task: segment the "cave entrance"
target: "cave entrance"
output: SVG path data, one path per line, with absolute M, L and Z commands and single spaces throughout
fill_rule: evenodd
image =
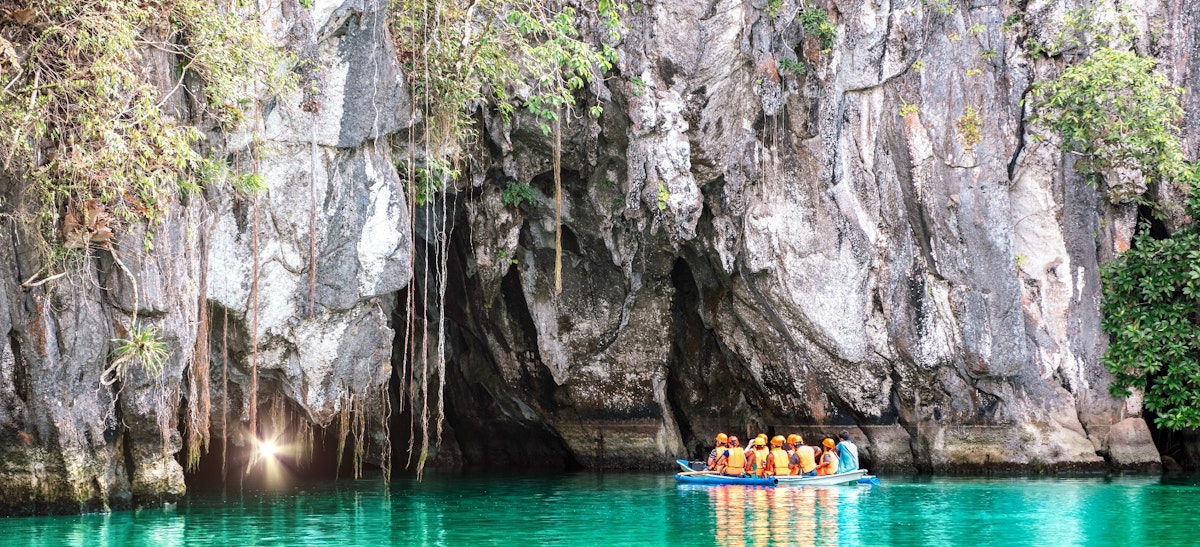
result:
M 231 488 L 255 490 L 281 489 L 310 482 L 353 477 L 353 448 L 351 439 L 346 439 L 339 468 L 339 429 L 336 423 L 328 427 L 315 427 L 290 403 L 279 397 L 265 405 L 259 428 L 263 441 L 259 442 L 252 439 L 237 414 L 230 412 L 228 442 L 221 435 L 219 424 L 213 424 L 211 440 L 207 452 L 202 453 L 194 469 L 188 470 L 186 448 L 179 453 L 178 460 L 185 470 L 185 482 L 189 491 L 225 491 Z
M 741 396 L 741 384 L 733 374 L 727 353 L 713 331 L 705 322 L 701 313 L 702 306 L 721 301 L 721 289 L 717 287 L 701 287 L 689 263 L 682 258 L 677 258 L 670 273 L 675 293 L 672 303 L 673 333 L 667 389 L 668 399 L 685 446 L 691 458 L 705 457 L 713 442 L 712 435 L 735 426 L 735 409 Z
M 416 238 L 413 302 L 408 302 L 408 291 L 401 291 L 392 319 L 395 334 L 391 386 L 393 414 L 389 423 L 394 473 L 404 474 L 415 468 L 423 436 L 410 400 L 402 409 L 398 395 L 413 396 L 405 372 L 412 354 L 404 348 L 436 347 L 438 343 L 444 344 L 446 366 L 442 393 L 444 418 L 438 443 L 435 424 L 430 422 L 430 444 L 426 470 L 516 471 L 525 470 L 574 470 L 582 467 L 547 417 L 559 410 L 560 389 L 538 356 L 537 331 L 517 266 L 510 268 L 500 281 L 499 294 L 490 305 L 473 296 L 484 294 L 483 279 L 470 270 L 471 236 L 465 210 L 459 211 L 452 230 L 444 271 L 446 276 L 444 310 L 438 310 L 436 292 L 438 271 L 436 249 L 421 237 Z M 440 317 L 444 331 L 440 341 L 435 340 Z M 430 390 L 430 410 L 438 403 Z M 420 325 L 407 334 L 405 325 Z M 501 373 L 501 366 L 510 367 L 507 375 Z

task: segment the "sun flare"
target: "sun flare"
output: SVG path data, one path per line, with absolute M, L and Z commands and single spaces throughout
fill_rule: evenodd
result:
M 260 443 L 258 449 L 260 456 L 267 458 L 274 458 L 277 453 L 277 447 L 273 442 L 268 440 Z

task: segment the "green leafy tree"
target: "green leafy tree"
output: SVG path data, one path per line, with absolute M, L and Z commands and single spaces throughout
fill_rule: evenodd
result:
M 1166 238 L 1156 239 L 1146 223 L 1142 224 L 1129 249 L 1103 268 L 1102 328 L 1111 338 L 1102 362 L 1114 377 L 1109 389 L 1114 395 L 1129 396 L 1132 390 L 1144 390 L 1144 408 L 1156 414 L 1155 424 L 1166 429 L 1200 428 L 1200 233 L 1193 222 Z M 1198 166 L 1185 160 L 1176 124 L 1183 114 L 1177 101 L 1182 91 L 1171 86 L 1164 75 L 1156 70 L 1154 60 L 1131 52 L 1102 47 L 1080 62 L 1065 69 L 1058 79 L 1035 86 L 1038 110 L 1035 121 L 1061 133 L 1064 149 L 1081 157 L 1080 168 L 1091 173 L 1117 167 L 1138 170 L 1152 183 L 1177 185 L 1188 193 L 1187 213 L 1200 219 L 1200 202 L 1197 198 Z
M 1155 422 L 1160 427 L 1174 430 L 1200 427 L 1200 289 L 1200 233 L 1193 224 L 1164 239 L 1153 239 L 1147 226 L 1143 227 L 1135 237 L 1131 248 L 1102 270 L 1104 288 L 1102 329 L 1111 336 L 1103 363 L 1115 376 L 1109 390 L 1115 395 L 1128 396 L 1132 389 L 1144 389 L 1144 407 L 1156 414 Z M 1193 197 L 1188 207 L 1194 218 L 1199 218 L 1200 208 Z
M 1100 48 L 1083 61 L 1066 69 L 1056 80 L 1035 84 L 1034 92 L 1039 106 L 1035 121 L 1062 134 L 1064 148 L 1081 156 L 1080 168 L 1090 172 L 1119 167 L 1139 170 L 1153 182 L 1175 180 L 1184 169 L 1184 157 L 1176 123 L 1183 113 L 1177 101 L 1183 90 L 1170 85 L 1164 74 L 1156 70 L 1154 59 L 1128 51 Z

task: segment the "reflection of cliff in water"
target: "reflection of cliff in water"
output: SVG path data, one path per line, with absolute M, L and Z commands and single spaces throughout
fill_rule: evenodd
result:
M 828 487 L 753 487 L 734 485 L 708 487 L 710 506 L 713 512 L 715 526 L 714 535 L 717 545 L 741 546 L 750 545 L 836 545 L 847 541 L 853 544 L 857 536 L 857 507 L 863 488 L 842 486 Z

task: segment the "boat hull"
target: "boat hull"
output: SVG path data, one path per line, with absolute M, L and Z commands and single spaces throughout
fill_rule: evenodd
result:
M 859 469 L 851 472 L 822 476 L 782 476 L 762 478 L 729 476 L 703 470 L 703 462 L 690 462 L 679 458 L 676 463 L 685 471 L 675 475 L 675 479 L 682 483 L 716 485 L 726 484 L 768 486 L 784 485 L 801 486 L 826 486 L 861 483 L 866 484 L 879 484 L 878 478 L 868 475 L 866 469 Z
M 856 483 L 866 475 L 866 470 L 861 469 L 850 472 L 821 476 L 781 476 L 775 477 L 779 485 L 798 485 L 825 486 Z
M 689 484 L 724 485 L 722 484 L 741 485 L 768 486 L 775 486 L 777 483 L 777 479 L 773 477 L 766 478 L 750 477 L 741 477 L 722 475 L 711 473 L 698 473 L 694 474 L 680 473 L 675 475 L 675 479 L 679 482 Z

